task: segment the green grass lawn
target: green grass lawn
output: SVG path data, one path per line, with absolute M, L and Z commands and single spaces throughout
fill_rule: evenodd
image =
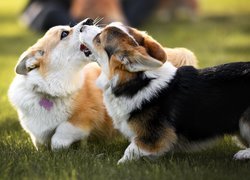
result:
M 0 11 L 0 128 L 0 179 L 103 179 L 212 179 L 249 179 L 250 175 L 250 161 L 244 161 L 241 162 L 232 160 L 232 156 L 239 148 L 234 145 L 230 137 L 226 137 L 218 142 L 213 148 L 194 153 L 169 153 L 155 161 L 150 161 L 145 159 L 120 166 L 115 165 L 117 161 L 122 155 L 128 143 L 125 139 L 119 138 L 103 143 L 93 141 L 83 142 L 79 146 L 75 146 L 67 150 L 54 153 L 47 150 L 37 152 L 33 146 L 29 137 L 20 126 L 18 120 L 15 110 L 10 105 L 6 94 L 10 83 L 14 75 L 14 67 L 19 56 L 26 48 L 34 43 L 41 34 L 35 34 L 19 24 L 17 18 L 26 1 L 24 0 L 7 0 L 1 2 Z M 196 23 L 192 23 L 184 21 L 173 22 L 165 24 L 149 21 L 139 29 L 146 30 L 159 41 L 164 45 L 169 47 L 184 46 L 194 51 L 198 57 L 201 67 L 210 66 L 226 62 L 239 61 L 250 61 L 250 0 L 201 0 L 201 6 L 200 18 Z

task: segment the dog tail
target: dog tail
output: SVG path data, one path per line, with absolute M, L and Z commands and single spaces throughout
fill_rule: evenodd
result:
M 167 61 L 171 62 L 175 67 L 188 66 L 193 66 L 197 68 L 198 66 L 197 59 L 193 52 L 185 48 L 164 48 L 167 55 Z

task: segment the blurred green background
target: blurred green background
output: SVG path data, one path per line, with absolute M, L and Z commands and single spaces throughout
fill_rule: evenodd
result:
M 119 138 L 106 143 L 92 143 L 82 144 L 80 148 L 73 148 L 55 153 L 46 150 L 39 152 L 35 150 L 28 135 L 24 132 L 19 124 L 16 113 L 9 103 L 6 94 L 10 83 L 14 75 L 14 67 L 20 54 L 37 40 L 42 34 L 35 33 L 29 30 L 21 24 L 18 20 L 21 11 L 25 5 L 26 0 L 7 0 L 1 1 L 0 10 L 0 179 L 115 179 L 230 179 L 249 179 L 250 173 L 250 163 L 247 161 L 241 162 L 233 161 L 232 156 L 239 148 L 233 144 L 230 137 L 225 137 L 214 148 L 195 153 L 170 153 L 156 161 L 150 163 L 147 159 L 117 167 L 116 162 L 122 154 L 127 145 L 127 141 Z M 200 8 L 199 17 L 196 22 L 181 20 L 165 23 L 157 22 L 154 18 L 150 18 L 140 29 L 145 30 L 166 47 L 185 47 L 191 49 L 197 56 L 200 67 L 210 66 L 233 61 L 250 61 L 250 0 L 199 0 Z

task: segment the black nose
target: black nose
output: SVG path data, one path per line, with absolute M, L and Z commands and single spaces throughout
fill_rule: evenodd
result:
M 82 25 L 93 25 L 94 22 L 95 21 L 89 18 L 86 18 L 82 23 Z
M 76 21 L 70 21 L 69 25 L 70 27 L 74 27 L 77 23 Z

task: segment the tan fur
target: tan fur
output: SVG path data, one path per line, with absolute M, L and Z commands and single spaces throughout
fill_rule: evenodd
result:
M 119 74 L 119 81 L 118 83 L 126 82 L 128 80 L 133 78 L 134 76 L 133 74 L 128 71 L 125 70 L 125 66 L 118 60 L 117 60 L 115 56 L 113 56 L 111 57 L 110 66 L 110 74 L 109 78 L 111 79 L 115 74 Z
M 197 59 L 193 52 L 185 48 L 164 48 L 167 55 L 167 61 L 170 61 L 174 66 L 179 67 L 186 65 L 195 66 L 197 69 L 198 65 Z
M 163 48 L 158 42 L 146 33 L 142 31 L 140 31 L 134 28 L 129 28 L 129 32 L 136 40 L 139 44 L 146 48 L 147 51 L 149 55 L 163 62 L 166 60 L 172 63 L 174 66 L 179 67 L 186 65 L 190 65 L 196 67 L 198 67 L 197 59 L 193 52 L 188 49 L 184 48 L 166 48 L 168 47 Z
M 153 129 L 149 130 L 149 125 L 147 124 L 148 120 L 147 119 L 152 115 L 150 115 L 152 111 L 146 111 L 143 116 L 140 117 L 135 119 L 130 119 L 129 124 L 129 125 L 137 135 L 135 141 L 138 147 L 148 152 L 156 154 L 157 153 L 162 153 L 167 150 L 171 148 L 173 144 L 177 141 L 177 136 L 174 129 L 170 127 L 164 127 L 161 129 L 159 129 L 154 133 L 159 135 L 160 137 L 156 140 L 152 142 L 152 138 L 150 141 L 150 134 L 152 134 L 151 130 Z M 143 119 L 140 118 L 144 117 L 143 118 Z
M 93 132 L 100 137 L 106 136 L 110 138 L 113 133 L 112 121 L 111 120 L 107 113 L 103 103 L 103 99 L 101 90 L 95 85 L 95 81 L 100 74 L 100 67 L 95 63 L 90 63 L 84 67 L 84 83 L 82 87 L 75 96 L 75 100 L 73 104 L 74 108 L 72 116 L 69 120 L 69 122 L 76 126 L 89 132 Z
M 167 57 L 167 55 L 164 50 L 161 44 L 159 43 L 154 39 L 146 33 L 142 31 L 140 31 L 134 28 L 129 28 L 129 32 L 135 39 L 138 43 L 139 45 L 143 46 L 146 50 L 148 54 L 156 59 L 161 61 L 163 64 L 166 61 Z
M 49 56 L 51 52 L 59 42 L 60 35 L 63 30 L 63 29 L 57 27 L 53 27 L 45 33 L 45 35 L 41 38 L 32 46 L 27 50 L 27 54 L 30 54 L 30 56 L 34 56 L 35 53 L 39 50 L 43 50 L 45 53 L 45 55 L 37 61 L 37 65 L 39 68 L 40 73 L 42 76 L 46 76 L 46 72 L 48 69 L 48 61 L 50 57 Z M 70 31 L 69 35 L 70 34 L 72 33 L 72 29 L 69 28 L 71 27 L 65 27 L 63 27 L 68 29 L 66 30 Z
M 174 144 L 177 140 L 177 136 L 174 130 L 170 128 L 166 128 L 162 134 L 162 136 L 157 141 L 152 144 L 148 144 L 143 142 L 140 138 L 140 136 L 137 136 L 136 140 L 135 138 L 135 143 L 136 143 L 138 147 L 151 153 L 154 154 L 164 153 L 164 151 L 170 150 Z

